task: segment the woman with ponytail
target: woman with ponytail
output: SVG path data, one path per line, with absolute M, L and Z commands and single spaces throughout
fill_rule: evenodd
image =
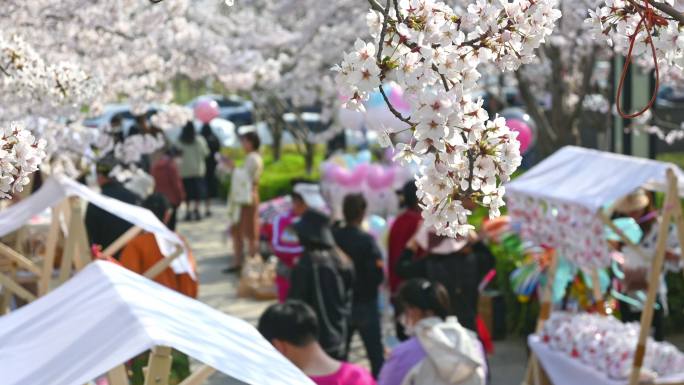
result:
M 445 385 L 449 384 L 482 385 L 486 383 L 486 362 L 483 348 L 475 333 L 461 326 L 455 317 L 448 316 L 450 307 L 448 293 L 442 285 L 423 279 L 412 279 L 405 282 L 400 286 L 396 298 L 400 314 L 400 321 L 411 338 L 398 345 L 392 352 L 381 371 L 378 380 L 378 385 L 428 385 Z

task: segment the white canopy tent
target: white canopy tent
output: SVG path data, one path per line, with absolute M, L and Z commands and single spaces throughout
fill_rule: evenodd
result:
M 642 187 L 652 190 L 663 192 L 667 191 L 666 171 L 671 168 L 677 177 L 679 194 L 684 197 L 684 172 L 675 164 L 572 146 L 565 146 L 522 175 L 506 185 L 507 193 L 521 194 L 553 201 L 581 205 L 594 212 L 598 211 L 601 207 Z
M 653 310 L 663 264 L 667 235 L 671 223 L 677 225 L 680 245 L 684 244 L 684 227 L 681 204 L 678 198 L 684 195 L 684 172 L 674 164 L 571 146 L 567 146 L 558 151 L 516 179 L 506 185 L 508 206 L 512 219 L 522 221 L 521 234 L 539 243 L 552 247 L 560 254 L 592 273 L 594 296 L 601 310 L 603 299 L 596 269 L 607 265 L 611 261 L 610 251 L 604 237 L 604 226 L 608 226 L 618 234 L 627 247 L 632 248 L 645 259 L 652 260 L 647 297 L 641 319 L 641 331 L 635 353 L 633 368 L 629 384 L 635 385 L 638 381 L 646 350 L 646 343 L 653 317 Z M 659 234 L 655 256 L 647 256 L 603 213 L 603 207 L 642 187 L 651 190 L 665 193 L 664 207 L 658 227 Z M 544 289 L 537 331 L 550 316 L 551 308 L 550 296 L 552 280 L 548 280 Z M 533 377 L 535 385 L 539 381 L 538 362 L 533 355 L 528 368 L 527 382 Z M 551 277 L 555 276 L 555 257 L 546 274 Z
M 49 294 L 10 314 L 0 318 L 0 371 L 3 385 L 81 385 L 121 364 L 146 350 L 161 346 L 174 348 L 244 383 L 256 385 L 287 385 L 314 384 L 306 376 L 280 354 L 247 322 L 224 314 L 200 302 L 180 294 L 110 262 L 98 261 L 90 264 L 70 280 Z M 152 354 L 148 374 L 155 370 L 155 357 L 159 354 Z
M 177 273 L 187 273 L 195 279 L 194 272 L 188 258 L 186 246 L 179 236 L 170 230 L 149 210 L 102 195 L 77 182 L 64 176 L 52 176 L 46 180 L 38 191 L 17 203 L 0 212 L 0 237 L 19 229 L 33 217 L 48 209 L 52 209 L 52 222 L 48 235 L 46 249 L 41 266 L 18 253 L 0 242 L 0 252 L 23 269 L 34 274 L 38 281 L 38 296 L 43 295 L 49 291 L 60 231 L 64 234 L 65 240 L 59 273 L 59 283 L 66 281 L 71 274 L 72 265 L 79 271 L 92 259 L 80 205 L 79 198 L 96 206 L 135 225 L 110 245 L 104 245 L 103 255 L 112 255 L 140 232 L 144 230 L 154 234 L 161 252 L 166 258 L 158 263 L 144 274 L 149 278 L 153 278 L 169 266 Z M 3 299 L 11 292 L 27 301 L 32 301 L 37 297 L 13 280 L 13 277 L 0 272 L 0 285 L 3 289 Z M 5 309 L 0 309 L 1 314 Z

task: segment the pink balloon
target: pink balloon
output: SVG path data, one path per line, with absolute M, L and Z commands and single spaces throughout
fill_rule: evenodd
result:
M 520 144 L 520 153 L 523 154 L 528 150 L 530 145 L 532 142 L 532 131 L 528 124 L 520 120 L 516 119 L 509 119 L 506 123 L 510 130 L 518 133 L 517 139 Z
M 202 99 L 197 102 L 194 109 L 194 113 L 195 117 L 203 123 L 208 123 L 215 118 L 219 116 L 219 109 L 218 105 L 216 101 L 212 99 Z
M 358 187 L 362 184 L 365 179 L 368 172 L 368 164 L 360 164 L 352 170 L 345 169 L 340 167 L 337 172 L 335 178 L 338 184 L 347 187 Z
M 410 105 L 404 100 L 403 95 L 403 91 L 398 87 L 393 87 L 390 94 L 388 98 L 394 107 L 398 110 L 404 112 L 410 110 Z
M 378 165 L 372 165 L 367 175 L 366 180 L 367 183 L 370 188 L 376 191 L 383 190 L 389 188 L 393 185 L 395 177 L 395 171 L 393 167 L 385 167 Z

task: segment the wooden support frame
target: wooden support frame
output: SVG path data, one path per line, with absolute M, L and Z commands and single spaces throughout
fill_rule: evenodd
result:
M 553 293 L 553 288 L 558 262 L 555 252 L 552 253 L 550 264 L 547 269 L 547 282 L 542 290 L 540 312 L 535 331 L 537 334 L 541 332 L 545 323 L 550 317 L 552 311 Z M 531 352 L 530 355 L 523 385 L 541 385 L 543 377 L 541 372 L 541 368 L 538 359 L 535 354 Z
M 601 288 L 601 284 L 598 269 L 595 268 L 591 270 L 592 292 L 596 307 L 597 312 L 602 315 L 606 315 L 605 303 L 603 295 Z
M 129 385 L 130 383 L 128 377 L 126 366 L 122 364 L 117 366 L 111 370 L 107 374 L 107 378 L 109 385 Z
M 144 385 L 168 385 L 170 372 L 172 363 L 171 348 L 166 346 L 157 346 L 153 348 L 149 358 L 147 370 Z
M 216 372 L 216 369 L 206 365 L 203 365 L 192 373 L 192 374 L 180 383 L 179 385 L 200 385 L 204 383 L 208 378 Z
M 142 232 L 141 227 L 133 226 L 128 230 L 120 236 L 113 242 L 103 250 L 102 254 L 106 256 L 112 256 L 124 247 L 129 242 L 139 234 Z
M 629 379 L 629 385 L 638 385 L 640 374 L 646 352 L 646 345 L 653 319 L 654 309 L 666 253 L 670 224 L 674 221 L 677 228 L 680 246 L 684 247 L 683 239 L 684 223 L 682 220 L 681 209 L 679 198 L 677 177 L 672 169 L 668 169 L 667 174 L 667 188 L 661 220 L 658 226 L 658 233 L 655 254 L 653 257 L 649 279 L 649 285 L 645 304 L 641 315 L 640 332 L 634 356 L 633 366 Z
M 160 274 L 167 268 L 168 268 L 173 261 L 182 254 L 183 250 L 179 245 L 173 254 L 157 262 L 151 267 L 146 271 L 144 272 L 144 276 L 150 279 L 154 279 Z

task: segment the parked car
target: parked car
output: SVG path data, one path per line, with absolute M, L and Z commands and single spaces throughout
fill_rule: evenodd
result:
M 135 116 L 130 109 L 130 105 L 126 104 L 109 104 L 104 107 L 104 111 L 101 115 L 85 119 L 82 124 L 87 127 L 94 128 L 103 129 L 108 126 L 112 118 L 117 115 L 121 116 L 122 120 L 122 129 L 124 136 L 127 136 L 131 128 L 135 123 Z M 158 106 L 153 106 L 145 113 L 148 119 L 164 107 Z

